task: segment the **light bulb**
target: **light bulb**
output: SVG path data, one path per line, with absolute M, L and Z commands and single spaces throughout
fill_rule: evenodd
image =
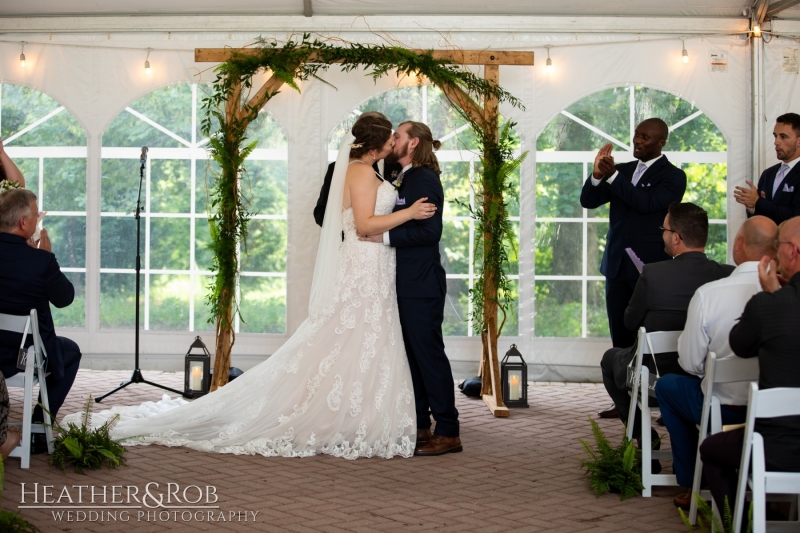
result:
M 762 36 L 761 35 L 761 30 L 760 25 L 757 24 L 753 26 L 752 30 L 753 36 L 758 37 Z
M 145 63 L 145 72 L 147 76 L 151 75 L 151 69 L 150 65 L 149 60 L 146 60 Z
M 552 61 L 549 57 L 548 57 L 546 61 L 546 68 L 545 66 L 546 71 L 548 74 L 552 73 L 553 68 Z
M 684 64 L 688 63 L 689 61 L 688 51 L 684 48 L 682 51 L 682 60 Z
M 26 64 L 26 59 L 24 54 L 23 52 L 20 56 L 20 66 L 23 68 L 25 68 Z

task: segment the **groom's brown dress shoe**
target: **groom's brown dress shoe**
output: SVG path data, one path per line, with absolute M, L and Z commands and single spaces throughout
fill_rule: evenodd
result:
M 416 446 L 418 447 L 426 443 L 430 439 L 432 434 L 430 428 L 424 429 L 418 429 L 417 432 Z
M 460 439 L 459 437 L 446 437 L 439 435 L 433 435 L 425 444 L 416 448 L 414 454 L 418 456 L 435 456 L 450 453 L 457 453 L 463 450 Z
M 606 419 L 618 418 L 618 412 L 616 407 L 613 403 L 609 408 L 598 412 L 598 417 Z

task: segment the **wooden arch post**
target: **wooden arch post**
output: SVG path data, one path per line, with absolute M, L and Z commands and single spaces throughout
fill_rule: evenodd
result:
M 482 333 L 482 353 L 480 367 L 482 379 L 482 398 L 495 417 L 509 417 L 509 410 L 503 403 L 497 342 L 498 338 L 497 273 L 484 264 L 485 287 L 483 315 L 487 326 Z M 533 66 L 534 62 L 534 52 L 471 50 L 411 50 L 420 54 L 432 53 L 434 59 L 446 59 L 461 65 L 483 65 L 485 80 L 499 87 L 499 65 Z M 460 89 L 441 85 L 442 90 L 451 102 L 458 106 L 483 128 L 483 137 L 498 140 L 499 117 L 498 100 L 488 96 L 481 105 Z M 214 373 L 214 388 L 226 384 L 234 336 L 231 327 L 221 328 L 218 319 Z M 195 52 L 195 62 L 225 62 L 235 54 L 256 56 L 260 52 L 256 49 L 198 48 Z M 273 74 L 248 102 L 245 108 L 261 108 L 285 82 Z M 239 110 L 242 87 L 237 86 L 230 95 L 225 107 L 225 114 L 229 119 L 238 113 L 238 120 L 246 120 L 245 109 Z M 485 206 L 502 199 L 493 198 L 485 188 L 482 193 Z M 488 244 L 489 233 L 483 235 L 484 242 Z M 231 313 L 226 324 L 233 324 Z

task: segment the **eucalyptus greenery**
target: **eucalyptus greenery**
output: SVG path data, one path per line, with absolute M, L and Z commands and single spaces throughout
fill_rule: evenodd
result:
M 498 136 L 498 116 L 487 113 L 479 102 L 504 102 L 523 109 L 521 102 L 498 85 L 478 76 L 449 59 L 438 57 L 431 51 L 412 51 L 399 46 L 369 45 L 333 40 L 312 39 L 307 33 L 298 41 L 290 40 L 284 43 L 259 39 L 255 48 L 245 53 L 232 51 L 230 59 L 218 66 L 213 91 L 203 102 L 205 116 L 201 124 L 202 133 L 210 138 L 209 153 L 221 169 L 209 192 L 211 203 L 211 250 L 214 256 L 212 268 L 215 274 L 208 300 L 216 327 L 216 355 L 212 390 L 226 384 L 231 350 L 234 343 L 233 319 L 239 311 L 235 299 L 235 289 L 239 273 L 238 252 L 246 243 L 249 215 L 238 177 L 245 171 L 244 162 L 256 143 L 247 143 L 247 128 L 267 102 L 278 93 L 283 83 L 300 92 L 300 82 L 315 78 L 327 84 L 319 75 L 335 63 L 346 73 L 366 67 L 374 80 L 391 72 L 401 75 L 425 77 L 438 87 L 478 134 L 483 148 L 483 175 L 480 180 L 481 196 L 474 214 L 485 237 L 481 243 L 483 263 L 477 268 L 482 273 L 472 297 L 479 303 L 473 317 L 483 334 L 484 353 L 488 353 L 488 343 L 492 342 L 492 353 L 497 353 L 497 338 L 502 327 L 497 327 L 497 305 L 505 313 L 510 303 L 510 286 L 504 269 L 508 259 L 502 242 L 513 238 L 504 197 L 511 190 L 508 177 L 519 165 L 524 157 L 513 158 L 508 125 Z M 250 97 L 253 76 L 263 70 L 271 72 L 271 78 Z M 484 388 L 492 389 L 484 379 Z
M 77 473 L 82 474 L 84 468 L 98 469 L 105 465 L 109 470 L 125 465 L 125 448 L 116 441 L 110 437 L 110 432 L 119 419 L 119 415 L 114 416 L 95 429 L 91 428 L 92 413 L 95 402 L 90 394 L 83 408 L 80 426 L 69 422 L 65 428 L 56 421 L 53 426 L 60 434 L 54 438 L 54 448 L 53 453 L 50 457 L 50 464 L 61 467 L 65 471 L 68 465 L 73 465 Z
M 643 488 L 641 477 L 641 460 L 633 443 L 624 436 L 621 445 L 613 447 L 596 422 L 589 418 L 596 443 L 596 448 L 592 448 L 584 439 L 579 439 L 588 455 L 587 459 L 579 459 L 586 469 L 591 487 L 598 497 L 606 492 L 619 492 L 622 500 L 639 495 Z

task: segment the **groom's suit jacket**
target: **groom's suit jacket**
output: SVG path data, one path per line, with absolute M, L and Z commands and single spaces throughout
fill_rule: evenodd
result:
M 775 165 L 765 170 L 760 177 L 757 187 L 759 195 L 753 214 L 747 212 L 747 216 L 760 215 L 766 216 L 778 224 L 793 217 L 800 215 L 800 163 L 798 163 L 785 175 L 778 191 L 773 198 L 773 186 L 781 164 Z
M 405 209 L 421 198 L 427 197 L 427 202 L 435 204 L 437 208 L 435 215 L 427 219 L 409 221 L 389 231 L 390 245 L 396 248 L 397 273 L 397 297 L 424 298 L 442 297 L 447 293 L 445 271 L 441 264 L 439 246 L 443 226 L 442 221 L 444 197 L 442 185 L 438 175 L 432 170 L 426 167 L 413 167 L 404 174 L 394 211 Z

